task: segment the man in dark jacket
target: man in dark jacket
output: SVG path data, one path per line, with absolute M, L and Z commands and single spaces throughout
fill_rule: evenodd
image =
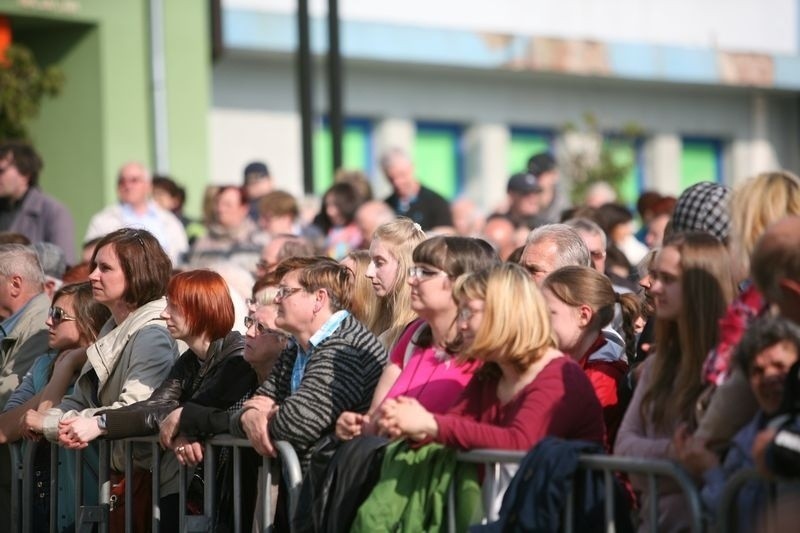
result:
M 61 203 L 38 189 L 38 177 L 43 165 L 41 159 L 31 145 L 22 142 L 10 141 L 0 144 L 0 231 L 11 231 L 25 235 L 32 243 L 49 242 L 58 246 L 63 250 L 68 264 L 75 264 L 74 222 L 69 210 Z
M 381 166 L 383 171 L 393 188 L 393 193 L 385 200 L 388 205 L 392 207 L 397 215 L 409 217 L 426 231 L 439 227 L 452 227 L 452 219 L 449 202 L 432 190 L 422 185 L 417 179 L 412 161 L 402 150 L 396 148 L 388 151 L 381 159 Z

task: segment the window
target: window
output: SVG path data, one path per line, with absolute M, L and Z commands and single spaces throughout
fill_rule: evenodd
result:
M 431 123 L 418 123 L 413 151 L 413 158 L 417 177 L 422 184 L 438 193 L 448 200 L 454 199 L 461 191 L 463 184 L 463 155 L 461 145 L 461 127 L 454 125 Z
M 609 135 L 604 140 L 607 149 L 609 150 L 612 161 L 618 165 L 630 165 L 628 171 L 620 185 L 619 191 L 621 198 L 618 200 L 627 205 L 634 205 L 638 199 L 641 192 L 643 181 L 643 176 L 641 156 L 641 141 L 637 139 L 632 139 L 628 137 L 624 137 Z
M 682 146 L 680 188 L 684 190 L 694 184 L 703 181 L 722 182 L 721 141 L 712 139 L 684 138 Z
M 512 128 L 509 148 L 508 152 L 507 165 L 509 177 L 513 174 L 526 170 L 528 158 L 538 153 L 552 151 L 552 142 L 553 138 L 552 133 L 543 130 L 539 130 L 518 128 Z
M 349 169 L 360 169 L 369 175 L 372 163 L 372 150 L 370 133 L 371 125 L 367 120 L 349 119 L 345 121 L 343 136 L 342 149 L 343 167 Z M 334 172 L 330 126 L 327 119 L 323 119 L 322 124 L 315 132 L 314 145 L 314 194 L 322 195 L 332 185 Z

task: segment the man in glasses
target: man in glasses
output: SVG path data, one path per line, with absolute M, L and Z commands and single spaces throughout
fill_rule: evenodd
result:
M 32 146 L 26 143 L 17 141 L 10 141 L 0 144 L 0 231 L 8 231 L 24 234 L 32 243 L 48 242 L 58 246 L 63 250 L 69 265 L 75 263 L 74 221 L 69 211 L 63 204 L 41 191 L 38 186 L 38 178 L 43 166 L 42 160 Z
M 0 245 L 0 362 L 0 406 L 4 406 L 12 392 L 18 385 L 36 357 L 48 351 L 48 330 L 45 324 L 50 303 L 48 296 L 44 292 L 44 275 L 35 251 L 32 247 L 16 244 Z M 9 452 L 6 445 L 1 445 L 0 450 L 0 516 L 9 516 L 10 486 L 11 477 Z
M 117 186 L 118 202 L 105 208 L 91 218 L 83 241 L 86 242 L 124 227 L 128 227 L 147 230 L 155 236 L 175 266 L 179 266 L 184 261 L 184 256 L 188 251 L 188 240 L 183 225 L 175 215 L 159 206 L 152 198 L 152 176 L 143 164 L 136 162 L 128 162 L 121 167 L 118 174 Z

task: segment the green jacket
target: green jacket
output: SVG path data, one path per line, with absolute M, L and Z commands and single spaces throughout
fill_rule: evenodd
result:
M 456 477 L 456 451 L 437 444 L 429 444 L 417 449 L 410 449 L 406 441 L 400 441 L 390 445 L 386 451 L 381 469 L 381 477 L 370 495 L 359 509 L 350 532 L 364 532 L 387 531 L 409 533 L 447 531 L 446 508 L 448 490 L 452 481 L 457 482 L 457 531 L 465 530 L 476 510 L 480 510 L 480 491 L 475 468 L 460 468 Z

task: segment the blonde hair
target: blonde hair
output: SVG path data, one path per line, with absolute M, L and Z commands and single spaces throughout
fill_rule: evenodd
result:
M 769 226 L 788 215 L 800 215 L 800 178 L 787 170 L 762 173 L 745 181 L 735 188 L 730 198 L 730 212 L 732 237 L 731 241 L 734 257 L 748 272 L 750 267 L 750 257 L 759 238 Z
M 718 321 L 724 314 L 736 291 L 726 247 L 714 237 L 708 233 L 691 232 L 672 235 L 664 244 L 662 250 L 672 246 L 680 253 L 682 308 L 676 320 L 658 319 L 656 323 L 656 348 L 650 382 L 642 400 L 640 415 L 645 419 L 649 417 L 657 428 L 666 430 L 673 421 L 694 422 L 694 406 L 703 388 L 701 369 L 709 351 L 718 342 Z
M 345 260 L 350 259 L 354 266 L 346 265 L 351 269 L 354 278 L 353 287 L 354 292 L 351 300 L 350 311 L 354 316 L 357 319 L 368 327 L 375 322 L 375 316 L 378 311 L 378 299 L 373 288 L 370 280 L 366 276 L 367 269 L 371 260 L 369 254 L 366 250 L 355 250 L 348 253 L 340 262 L 343 264 Z M 380 335 L 382 331 L 371 330 L 376 336 Z
M 399 217 L 393 221 L 380 225 L 375 231 L 372 238 L 373 242 L 378 241 L 382 242 L 391 256 L 398 261 L 397 273 L 393 284 L 386 296 L 378 298 L 375 311 L 372 315 L 367 325 L 371 331 L 380 333 L 385 332 L 385 339 L 387 348 L 392 347 L 397 341 L 407 325 L 417 318 L 415 312 L 411 309 L 410 296 L 411 289 L 407 281 L 407 274 L 409 267 L 413 266 L 412 254 L 415 247 L 427 238 L 420 226 L 407 217 Z
M 473 273 L 464 274 L 456 280 L 453 291 L 454 299 L 462 306 L 469 300 L 484 300 L 483 318 L 473 341 L 462 353 L 461 358 L 469 357 L 485 361 L 501 361 L 513 364 L 521 373 L 544 355 L 547 350 L 556 346 L 555 339 L 551 326 L 549 311 L 543 296 L 526 270 L 517 264 L 501 263 L 495 266 Z

